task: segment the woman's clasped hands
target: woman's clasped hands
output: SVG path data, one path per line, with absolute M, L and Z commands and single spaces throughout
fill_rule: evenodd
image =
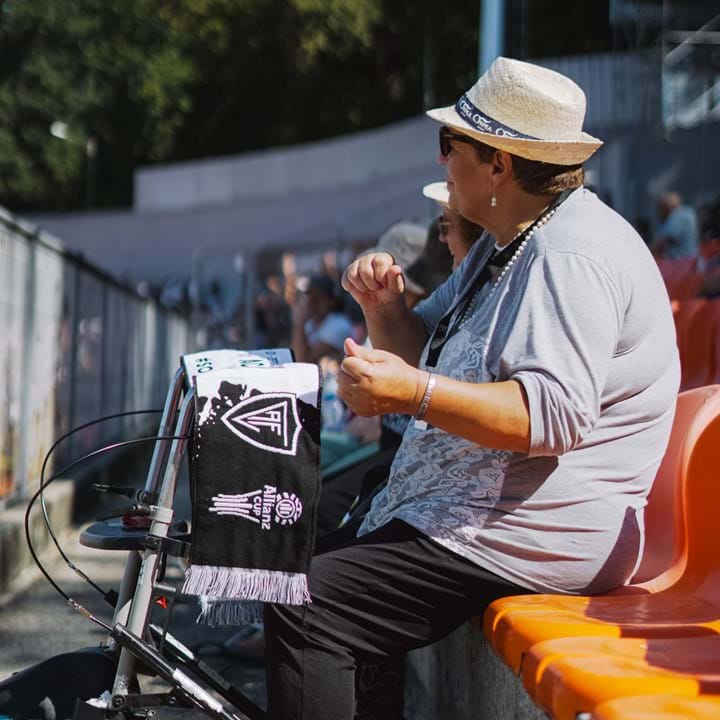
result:
M 341 364 L 337 379 L 339 396 L 356 415 L 367 416 L 391 413 L 415 414 L 419 406 L 427 383 L 428 373 L 413 367 L 394 354 L 389 352 L 367 348 L 359 345 L 351 339 L 346 339 L 344 346 L 346 355 Z

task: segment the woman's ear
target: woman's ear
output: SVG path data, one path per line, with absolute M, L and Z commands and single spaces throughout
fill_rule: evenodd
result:
M 509 180 L 512 176 L 512 156 L 508 153 L 498 149 L 493 155 L 492 164 L 492 173 L 495 177 L 495 180 L 499 183 Z

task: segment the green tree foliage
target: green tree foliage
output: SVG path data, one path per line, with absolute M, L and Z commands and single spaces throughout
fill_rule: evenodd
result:
M 203 79 L 195 86 L 192 116 L 179 135 L 175 156 L 191 158 L 305 141 L 381 125 L 422 111 L 424 57 L 429 39 L 446 50 L 447 62 L 435 66 L 453 69 L 447 85 L 451 97 L 455 96 L 458 74 L 475 68 L 477 1 L 455 2 L 458 12 L 450 13 L 434 0 L 400 3 L 392 0 L 186 0 L 186 13 L 173 19 L 183 25 L 183 34 L 196 27 L 192 61 Z
M 69 0 L 0 0 L 0 203 L 17 210 L 64 209 L 83 206 L 86 168 L 85 138 L 98 138 L 97 203 L 102 206 L 129 204 L 132 198 L 132 172 L 140 164 L 220 155 L 311 140 L 380 125 L 419 113 L 425 102 L 450 102 L 472 79 L 476 68 L 478 0 L 398 2 L 394 0 Z M 73 134 L 68 142 L 49 135 L 51 123 L 65 121 Z
M 0 202 L 17 209 L 64 207 L 83 204 L 86 139 L 91 136 L 99 138 L 99 201 L 104 204 L 129 199 L 132 166 L 139 162 L 169 157 L 176 134 L 190 108 L 195 69 L 178 39 L 157 13 L 158 3 L 147 0 L 123 0 L 122 4 L 105 0 L 35 0 L 28 2 L 3 3 L 0 30 Z M 66 122 L 72 134 L 65 142 L 49 135 L 49 127 L 55 121 Z

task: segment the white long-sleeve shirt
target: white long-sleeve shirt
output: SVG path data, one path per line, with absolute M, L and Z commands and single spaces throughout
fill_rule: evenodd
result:
M 370 531 L 395 517 L 404 520 L 449 549 L 511 581 L 539 592 L 601 592 L 627 582 L 636 568 L 643 541 L 642 510 L 669 438 L 679 381 L 679 364 L 669 300 L 655 262 L 632 226 L 583 187 L 567 197 L 547 224 L 536 230 L 524 250 L 495 288 L 486 283 L 466 316 L 467 322 L 447 341 L 434 371 L 465 382 L 519 381 L 525 389 L 529 403 L 531 438 L 529 454 L 489 449 L 434 427 L 419 431 L 411 422 L 394 462 L 387 487 L 376 499 L 359 533 Z M 491 253 L 495 238 L 485 235 L 450 279 L 417 308 L 429 335 Z

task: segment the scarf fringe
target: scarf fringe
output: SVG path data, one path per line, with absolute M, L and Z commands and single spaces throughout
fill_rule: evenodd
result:
M 311 601 L 306 574 L 242 568 L 202 565 L 191 565 L 186 574 L 182 590 L 184 594 L 201 596 L 201 613 L 197 622 L 210 625 L 243 624 L 260 621 L 262 617 L 261 602 L 266 602 L 295 605 L 307 604 Z
M 263 613 L 264 603 L 255 601 L 230 600 L 222 598 L 209 598 L 205 596 L 200 596 L 200 613 L 196 619 L 196 623 L 213 627 L 229 625 L 234 626 L 241 626 L 263 622 Z

